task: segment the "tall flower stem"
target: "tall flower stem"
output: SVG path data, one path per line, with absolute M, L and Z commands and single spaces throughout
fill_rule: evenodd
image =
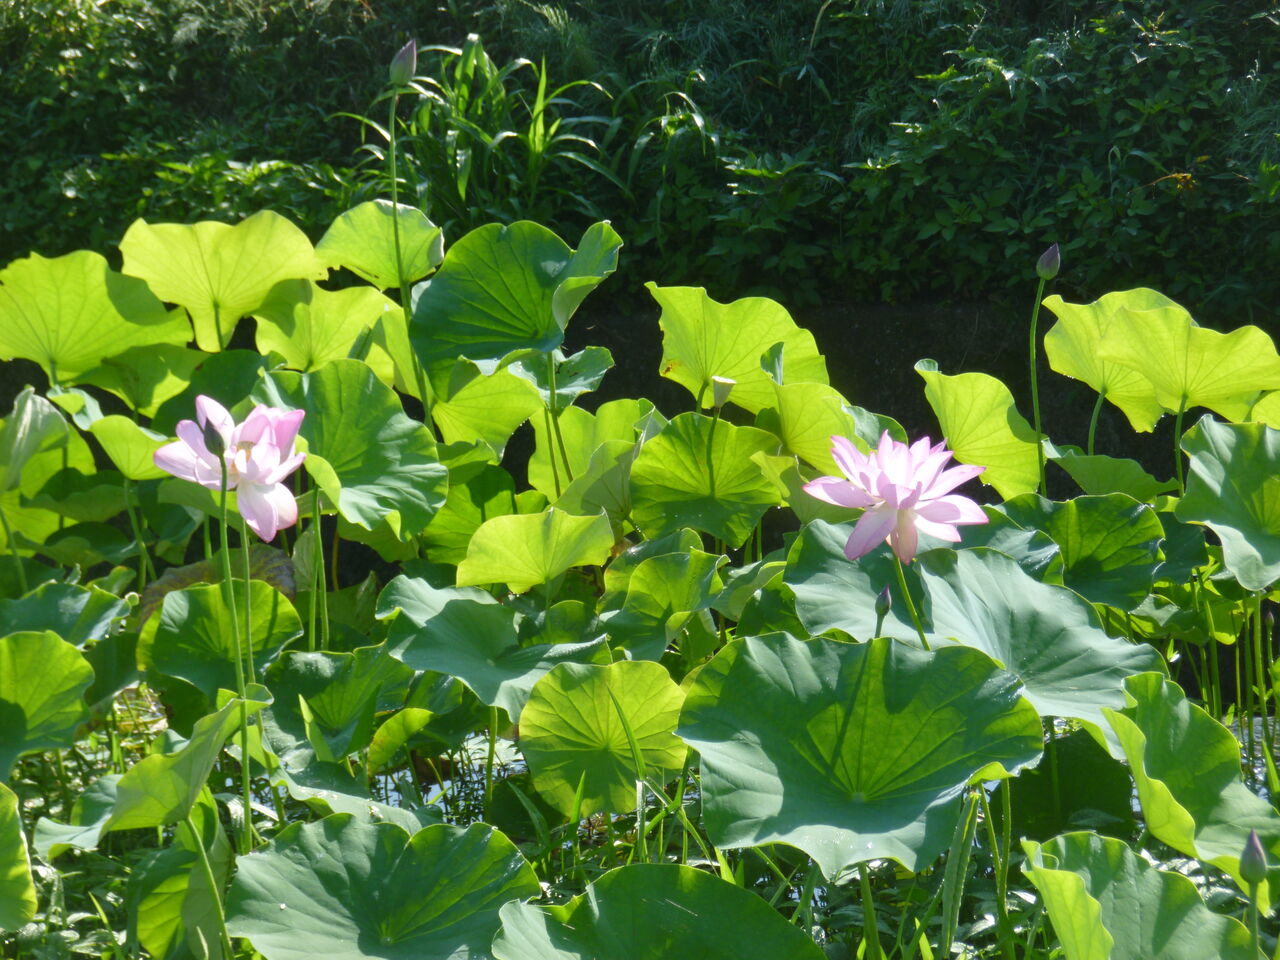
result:
M 931 651 L 918 613 L 915 606 L 909 590 L 902 561 L 894 553 L 894 562 L 899 586 L 904 598 L 910 616 L 924 650 Z
M 572 483 L 574 479 L 572 468 L 570 464 L 566 446 L 559 422 L 560 411 L 558 406 L 556 361 L 552 353 L 547 353 L 549 394 L 548 409 L 550 422 L 564 466 L 567 482 Z
M 883 956 L 879 939 L 873 890 L 868 870 L 865 861 L 858 864 L 863 912 L 863 940 L 865 947 L 863 955 L 866 960 L 880 960 Z
M 256 683 L 256 670 L 254 662 L 254 643 L 252 625 L 251 596 L 251 571 L 250 544 L 247 524 L 242 517 L 239 530 L 241 542 L 244 571 L 244 615 L 243 620 L 246 651 L 245 663 L 247 680 L 251 683 Z
M 1174 442 L 1176 477 L 1178 485 L 1178 494 L 1180 498 L 1185 492 L 1183 464 L 1182 460 L 1183 456 L 1180 444 L 1182 436 L 1182 428 L 1183 418 L 1186 408 L 1187 398 L 1185 394 L 1181 399 L 1175 418 L 1174 433 Z
M 412 324 L 411 293 L 403 262 L 402 244 L 400 234 L 398 194 L 398 173 L 397 118 L 400 90 L 398 85 L 391 94 L 387 133 L 388 137 L 388 161 L 392 210 L 392 228 L 394 252 L 397 272 L 398 292 L 407 332 Z M 435 434 L 431 412 L 433 403 L 432 388 L 426 379 L 424 371 L 416 353 L 411 347 L 412 371 L 424 409 L 423 418 L 428 430 Z
M 241 765 L 242 793 L 244 805 L 244 824 L 238 835 L 238 851 L 242 856 L 251 850 L 252 813 L 251 802 L 248 721 L 244 667 L 244 656 L 233 586 L 228 533 L 228 517 L 227 506 L 228 478 L 225 457 L 220 457 L 222 471 L 220 505 L 221 521 L 221 579 L 224 602 L 228 610 L 235 657 L 235 669 L 240 718 Z
M 131 530 L 138 548 L 138 592 L 143 592 L 151 565 L 149 554 L 145 544 L 142 531 L 133 504 L 133 488 L 129 477 L 124 477 L 123 484 L 124 504 Z
M 233 958 L 235 954 L 226 924 L 223 902 L 223 893 L 221 887 L 217 882 L 204 844 L 202 835 L 196 826 L 190 813 L 188 813 L 185 822 L 197 849 L 197 854 L 204 878 L 214 902 L 215 912 L 224 957 Z
M 1088 431 L 1086 452 L 1088 456 L 1093 456 L 1095 452 L 1095 442 L 1096 430 L 1100 415 L 1106 396 L 1106 389 L 1100 391 L 1092 412 Z
M 1038 286 L 1031 317 L 1029 342 L 1029 369 L 1033 415 L 1033 425 L 1036 435 L 1037 457 L 1039 477 L 1038 493 L 1044 495 L 1046 490 L 1045 461 L 1042 441 L 1041 420 L 1038 391 L 1037 363 L 1038 359 L 1038 340 L 1037 336 L 1038 318 L 1046 282 L 1043 276 L 1038 279 Z
M 0 506 L 0 528 L 2 528 L 12 556 L 20 593 L 26 595 L 28 587 L 24 565 L 18 551 L 17 545 L 14 540 L 12 531 L 2 506 Z

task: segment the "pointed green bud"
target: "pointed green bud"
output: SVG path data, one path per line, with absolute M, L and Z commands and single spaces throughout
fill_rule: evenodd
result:
M 1055 242 L 1041 255 L 1037 262 L 1036 269 L 1038 277 L 1046 281 L 1054 278 L 1059 272 L 1061 261 L 1059 245 Z
M 390 65 L 389 72 L 390 84 L 398 88 L 407 85 L 412 79 L 416 73 L 417 45 L 416 40 L 411 40 L 398 51 Z
M 1251 830 L 1240 858 L 1240 876 L 1250 887 L 1255 887 L 1265 880 L 1267 876 L 1267 861 L 1265 851 L 1255 830 Z
M 887 584 L 877 596 L 875 603 L 875 613 L 878 619 L 882 620 L 890 613 L 892 602 L 890 588 Z

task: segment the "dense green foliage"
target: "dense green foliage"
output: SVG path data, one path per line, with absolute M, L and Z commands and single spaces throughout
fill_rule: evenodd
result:
M 629 239 L 628 296 L 647 278 L 704 284 L 722 298 L 757 289 L 795 302 L 978 297 L 1017 279 L 991 264 L 1030 261 L 1054 240 L 1072 263 L 1068 289 L 1083 294 L 1143 283 L 1195 300 L 1209 317 L 1274 303 L 1280 239 L 1279 15 L 1266 4 L 1115 2 L 987 5 L 968 0 L 872 0 L 534 4 L 462 0 L 434 10 L 413 3 L 300 0 L 209 5 L 190 0 L 115 0 L 106 4 L 39 1 L 0 7 L 0 114 L 14 144 L 0 179 L 4 260 L 34 248 L 48 254 L 116 242 L 130 219 L 235 218 L 265 206 L 317 224 L 385 187 L 379 130 L 337 114 L 363 114 L 385 130 L 386 104 L 373 104 L 388 55 L 407 36 L 448 47 L 420 54 L 421 98 L 404 97 L 404 188 L 451 237 L 491 220 L 538 219 L 568 236 L 605 217 Z

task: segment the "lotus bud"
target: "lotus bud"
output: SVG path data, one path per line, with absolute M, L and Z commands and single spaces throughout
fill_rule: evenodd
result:
M 1061 261 L 1059 246 L 1055 241 L 1037 260 L 1036 271 L 1039 278 L 1046 281 L 1053 279 L 1059 272 Z
M 225 452 L 225 441 L 211 420 L 206 419 L 201 426 L 204 443 L 209 452 L 216 457 L 221 457 Z
M 887 584 L 877 595 L 874 608 L 876 616 L 879 620 L 883 620 L 887 616 L 891 609 L 892 603 L 890 588 Z
M 721 409 L 728 400 L 731 393 L 736 384 L 736 380 L 718 376 L 712 376 L 713 394 L 713 404 L 717 410 Z
M 1256 887 L 1267 878 L 1267 861 L 1265 851 L 1255 830 L 1251 830 L 1239 862 L 1239 866 L 1241 878 L 1252 887 Z
M 389 67 L 390 84 L 398 88 L 408 84 L 416 73 L 417 40 L 410 40 L 398 51 Z

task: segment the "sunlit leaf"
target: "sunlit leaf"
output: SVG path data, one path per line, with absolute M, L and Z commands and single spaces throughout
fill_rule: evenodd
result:
M 1174 303 L 1152 289 L 1138 289 L 1108 293 L 1090 304 L 1071 304 L 1056 295 L 1045 298 L 1044 305 L 1060 319 L 1044 336 L 1044 347 L 1050 366 L 1057 372 L 1087 384 L 1124 412 L 1134 430 L 1140 432 L 1150 432 L 1164 411 L 1157 399 L 1154 385 L 1137 369 L 1107 358 L 1100 353 L 1100 346 L 1122 308 L 1145 310 L 1171 307 Z
M 127 602 L 95 586 L 83 586 L 66 582 L 51 582 L 42 584 L 20 599 L 0 599 L 0 621 L 8 631 L 15 633 L 51 631 L 72 645 L 82 647 L 89 641 L 100 641 L 114 624 L 128 615 L 130 608 Z
M 143 427 L 127 417 L 116 415 L 110 415 L 97 420 L 89 430 L 99 442 L 111 460 L 124 476 L 135 481 L 162 478 L 169 475 L 155 464 L 153 457 L 155 451 L 170 441 L 170 438 Z
M 731 547 L 740 547 L 767 509 L 781 502 L 776 488 L 751 459 L 752 453 L 772 451 L 779 443 L 773 435 L 753 427 L 738 426 L 694 413 L 684 413 L 671 420 L 658 435 L 645 443 L 631 468 L 632 519 L 647 538 L 656 538 L 687 526 L 722 539 Z
M 126 275 L 144 279 L 158 298 L 185 307 L 192 316 L 198 348 L 212 353 L 226 348 L 239 320 L 257 309 L 276 282 L 288 279 L 324 279 L 329 274 L 304 233 L 286 218 L 270 210 L 262 210 L 233 225 L 207 220 L 192 224 L 163 223 L 151 224 L 140 218 L 129 227 L 120 243 Z
M 15 761 L 24 754 L 49 749 L 61 749 L 74 745 L 76 729 L 90 717 L 83 693 L 93 681 L 93 671 L 80 652 L 71 644 L 49 631 L 39 632 L 18 632 L 0 638 L 0 771 L 6 780 Z
M 0 358 L 20 357 L 38 362 L 53 383 L 71 380 L 108 358 L 136 346 L 155 344 L 184 344 L 190 337 L 190 327 L 183 316 L 169 314 L 145 282 L 111 271 L 104 256 L 84 250 L 51 259 L 34 254 L 9 264 L 0 274 Z
M 1190 472 L 1186 492 L 1174 511 L 1178 520 L 1206 524 L 1222 542 L 1224 564 L 1246 590 L 1264 590 L 1280 578 L 1280 431 L 1261 424 L 1223 424 L 1206 415 L 1182 438 L 1182 449 L 1190 456 Z
M 452 245 L 436 275 L 413 290 L 414 309 L 409 338 L 438 393 L 446 395 L 449 376 L 457 357 L 495 364 L 513 351 L 525 349 L 549 351 L 561 345 L 567 323 L 587 294 L 615 269 L 621 240 L 607 223 L 597 223 L 585 232 L 576 251 L 547 228 L 525 220 L 510 225 L 490 224 L 472 231 Z
M 315 248 L 317 256 L 329 267 L 345 267 L 381 290 L 402 287 L 397 264 L 394 221 L 398 221 L 400 261 L 406 284 L 419 280 L 436 268 L 444 258 L 444 239 L 442 230 L 433 224 L 421 210 L 404 204 L 393 205 L 388 201 L 380 199 L 360 204 L 338 215 Z
M 0 782 L 0 931 L 16 931 L 34 919 L 37 908 L 36 890 L 32 879 L 26 841 L 16 795 L 5 783 Z
M 943 437 L 959 462 L 987 467 L 979 479 L 993 487 L 1005 498 L 1035 491 L 1038 485 L 1037 439 L 1034 430 L 1018 412 L 1008 388 L 997 379 L 981 373 L 966 373 L 953 376 L 941 374 L 932 360 L 920 360 L 914 369 L 926 380 L 926 397 L 938 420 Z
M 706 408 L 712 405 L 712 377 L 721 377 L 736 380 L 729 401 L 754 413 L 775 403 L 774 383 L 761 366 L 761 357 L 776 343 L 782 342 L 785 383 L 828 382 L 825 358 L 819 354 L 812 333 L 797 326 L 783 306 L 767 298 L 748 297 L 724 305 L 710 298 L 701 287 L 661 287 L 651 281 L 646 285 L 663 310 L 658 321 L 663 332 L 661 375 L 686 387 Z
M 504 582 L 514 593 L 522 593 L 537 585 L 548 583 L 572 567 L 604 564 L 614 544 L 614 536 L 607 518 L 603 514 L 593 517 L 574 516 L 552 508 L 536 514 L 499 516 L 485 521 L 470 539 L 466 557 L 458 567 L 457 584 L 461 586 Z
M 1270 337 L 1256 326 L 1244 326 L 1225 334 L 1197 326 L 1185 308 L 1156 294 L 1157 300 L 1145 295 L 1153 291 L 1128 291 L 1128 299 L 1116 308 L 1097 350 L 1101 359 L 1128 367 L 1145 377 L 1155 387 L 1155 398 L 1169 413 L 1195 406 L 1205 406 L 1232 420 L 1244 419 L 1259 392 L 1280 388 L 1280 358 Z

